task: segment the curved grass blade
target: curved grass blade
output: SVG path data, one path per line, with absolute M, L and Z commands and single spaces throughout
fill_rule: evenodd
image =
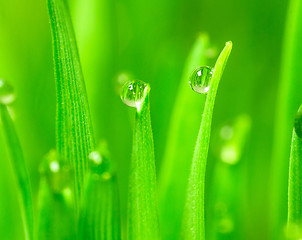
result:
M 55 71 L 57 94 L 57 148 L 60 155 L 71 162 L 74 168 L 75 184 L 75 198 L 76 210 L 78 210 L 79 204 L 79 200 L 83 186 L 83 184 L 88 165 L 88 156 L 94 147 L 94 141 L 88 103 L 83 75 L 81 69 L 77 48 L 71 21 L 65 0 L 48 0 L 48 6 L 51 25 L 53 44 Z
M 118 189 L 116 175 L 112 169 L 111 162 L 108 157 L 102 151 L 98 152 L 95 151 L 90 154 L 90 159 L 93 165 L 87 178 L 87 184 L 85 190 L 85 194 L 83 198 L 81 212 L 80 211 L 79 234 L 79 239 L 88 240 L 117 240 L 121 239 L 121 228 L 120 215 L 119 202 Z
M 271 197 L 272 209 L 271 222 L 273 225 L 271 231 L 273 235 L 272 238 L 279 239 L 286 224 L 287 204 L 287 189 L 288 171 L 290 151 L 290 135 L 293 124 L 293 120 L 296 112 L 302 101 L 301 88 L 302 90 L 302 74 L 300 62 L 302 58 L 302 47 L 301 43 L 302 33 L 302 2 L 298 0 L 291 0 L 288 12 L 288 16 L 283 49 L 281 80 L 279 88 L 279 97 L 277 106 L 274 143 L 272 165 L 273 169 L 272 170 L 272 192 Z
M 162 235 L 164 239 L 178 239 L 180 235 L 181 224 L 184 206 L 187 183 L 191 165 L 192 151 L 195 143 L 193 137 L 198 131 L 198 124 L 201 118 L 200 111 L 204 102 L 200 100 L 200 95 L 196 94 L 192 94 L 192 90 L 188 86 L 188 80 L 193 70 L 198 67 L 206 64 L 206 53 L 209 43 L 208 36 L 201 34 L 197 39 L 193 46 L 186 63 L 175 104 L 170 126 L 168 138 L 166 146 L 167 146 L 162 165 L 159 177 L 159 209 Z M 177 201 L 171 201 L 171 199 L 177 199 Z
M 183 239 L 193 240 L 194 239 L 205 239 L 205 230 L 204 207 L 204 193 L 205 183 L 206 165 L 210 138 L 211 126 L 213 112 L 216 95 L 219 83 L 232 48 L 232 42 L 227 42 L 217 61 L 213 71 L 213 75 L 211 80 L 211 84 L 206 101 L 203 113 L 200 127 L 194 153 L 189 179 L 187 195 L 185 206 L 183 222 Z
M 291 149 L 289 169 L 288 194 L 288 209 L 287 230 L 286 234 L 287 239 L 302 239 L 302 206 L 301 202 L 302 196 L 302 175 L 301 171 L 302 165 L 302 104 L 298 111 L 295 122 L 295 126 L 292 137 Z
M 149 98 L 149 94 L 148 92 L 143 103 L 140 107 L 140 111 L 136 111 L 135 125 L 134 128 L 132 157 L 130 170 L 129 185 L 128 212 L 127 220 L 128 226 L 128 240 L 136 239 L 153 240 L 160 239 L 157 199 L 156 178 L 153 137 L 151 125 Z
M 23 220 L 26 239 L 30 240 L 34 239 L 34 227 L 33 206 L 31 188 L 30 180 L 28 172 L 21 147 L 14 125 L 9 113 L 6 105 L 0 104 L 0 110 L 1 118 L 7 142 L 7 144 L 11 157 L 11 162 L 17 182 L 17 186 L 20 204 L 21 213 Z

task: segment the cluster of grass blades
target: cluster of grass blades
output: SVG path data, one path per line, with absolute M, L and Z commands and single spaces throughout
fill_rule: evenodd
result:
M 37 200 L 37 208 L 34 203 L 28 171 L 10 111 L 10 105 L 14 99 L 13 89 L 5 80 L 0 80 L 0 110 L 1 120 L 11 158 L 11 162 L 16 180 L 25 235 L 26 240 L 71 239 L 89 239 L 100 240 L 137 239 L 149 240 L 166 239 L 203 240 L 207 238 L 216 239 L 224 239 L 223 234 L 234 228 L 234 223 L 227 216 L 226 210 L 222 215 L 222 226 L 206 228 L 206 185 L 207 165 L 211 134 L 211 128 L 216 95 L 225 68 L 232 49 L 232 42 L 226 43 L 213 68 L 207 66 L 207 51 L 209 47 L 209 38 L 205 35 L 200 35 L 193 46 L 186 63 L 172 116 L 170 128 L 168 132 L 167 146 L 157 184 L 153 137 L 150 110 L 150 100 L 151 88 L 149 84 L 139 80 L 127 80 L 121 89 L 121 100 L 128 106 L 134 108 L 135 114 L 133 129 L 133 144 L 129 180 L 127 222 L 120 215 L 120 206 L 117 174 L 105 141 L 96 146 L 91 120 L 87 95 L 69 10 L 65 0 L 48 0 L 48 8 L 52 35 L 57 103 L 56 134 L 56 149 L 51 150 L 41 161 L 39 170 L 40 178 Z M 302 209 L 301 205 L 302 183 L 302 175 L 300 171 L 302 163 L 302 107 L 299 108 L 294 125 L 289 163 L 288 200 L 288 218 L 284 239 L 302 239 Z M 221 152 L 222 163 L 216 165 L 215 173 L 220 175 L 221 182 L 217 183 L 217 191 L 213 199 L 222 199 L 224 205 L 231 205 L 234 199 L 227 193 L 228 187 L 237 184 L 238 178 L 236 169 L 232 168 L 238 161 L 241 156 L 251 123 L 248 116 L 240 114 L 231 130 L 224 129 L 225 140 Z M 290 41 L 289 46 L 293 50 L 296 43 Z M 288 121 L 280 119 L 280 126 Z M 287 56 L 288 63 L 294 56 Z M 285 116 L 290 119 L 291 112 Z M 289 85 L 287 94 L 292 90 Z M 302 8 L 295 5 L 295 10 Z M 212 232 L 205 231 L 212 228 Z M 242 237 L 239 233 L 236 238 Z

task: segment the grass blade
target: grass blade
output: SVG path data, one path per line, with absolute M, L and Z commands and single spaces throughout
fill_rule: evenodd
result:
M 205 239 L 204 204 L 204 196 L 205 180 L 206 166 L 210 137 L 212 118 L 216 95 L 219 83 L 232 48 L 232 42 L 227 42 L 225 47 L 219 57 L 214 68 L 210 87 L 206 101 L 203 113 L 200 127 L 194 153 L 189 181 L 184 213 L 183 234 L 184 239 Z
M 295 126 L 292 137 L 291 151 L 290 158 L 289 172 L 288 193 L 288 201 L 287 238 L 290 239 L 302 239 L 302 207 L 301 203 L 302 195 L 302 176 L 301 172 L 302 162 L 302 104 L 299 109 L 296 117 Z
M 247 189 L 247 183 L 245 173 L 247 161 L 246 151 L 248 137 L 249 137 L 251 126 L 251 120 L 249 115 L 241 114 L 234 121 L 223 126 L 215 138 L 213 138 L 213 150 L 216 156 L 214 165 L 213 178 L 209 180 L 210 184 L 209 189 L 206 185 L 207 192 L 206 197 L 206 220 L 207 239 L 243 239 L 244 228 L 245 228 L 244 214 L 251 209 L 246 210 L 246 197 L 245 189 Z
M 38 240 L 51 240 L 55 239 L 60 240 L 71 239 L 75 239 L 75 221 L 73 203 L 70 201 L 69 196 L 64 193 L 54 194 L 49 185 L 45 177 L 42 177 L 40 181 L 39 192 L 38 201 L 39 199 L 39 219 Z
M 76 210 L 79 206 L 79 200 L 83 186 L 84 179 L 88 164 L 88 155 L 94 148 L 94 141 L 88 103 L 83 75 L 81 69 L 77 48 L 72 25 L 68 9 L 65 0 L 48 0 L 48 7 L 52 33 L 56 83 L 57 93 L 57 146 L 58 152 L 61 156 L 70 161 L 74 168 L 75 184 L 75 196 Z
M 40 176 L 40 182 L 38 198 L 39 204 L 39 223 L 38 239 L 44 240 L 59 239 L 57 240 L 70 239 L 75 239 L 75 225 L 74 196 L 73 176 L 71 167 L 69 161 L 60 157 L 55 150 L 51 150 L 44 158 L 39 168 Z
M 302 36 L 302 2 L 298 0 L 291 0 L 289 5 L 287 24 L 285 33 L 282 62 L 282 71 L 281 80 L 279 88 L 279 97 L 277 106 L 273 155 L 272 184 L 272 210 L 271 221 L 273 225 L 271 231 L 274 239 L 279 239 L 286 224 L 287 198 L 287 189 L 288 171 L 290 151 L 290 135 L 293 124 L 293 120 L 296 112 L 302 101 L 301 88 L 302 90 L 302 73 L 300 63 L 302 56 L 302 47 L 300 43 Z
M 162 235 L 164 239 L 176 239 L 180 237 L 180 232 L 186 192 L 186 185 L 190 170 L 192 154 L 192 150 L 195 143 L 193 137 L 198 131 L 198 124 L 200 121 L 200 110 L 204 104 L 200 99 L 200 95 L 196 94 L 192 94 L 192 90 L 188 86 L 188 80 L 193 70 L 198 67 L 206 64 L 206 53 L 209 43 L 207 35 L 200 35 L 197 39 L 187 59 L 175 104 L 173 114 L 171 120 L 171 125 L 166 146 L 167 146 L 162 165 L 159 178 L 159 200 L 160 220 L 162 228 Z M 171 201 L 171 199 L 177 199 L 177 201 Z
M 7 144 L 11 157 L 11 162 L 17 182 L 17 186 L 19 197 L 21 213 L 23 220 L 26 239 L 29 240 L 34 239 L 34 229 L 33 206 L 30 179 L 25 161 L 19 140 L 12 120 L 9 113 L 6 105 L 0 104 L 1 120 L 2 118 L 3 129 L 5 133 Z
M 156 180 L 156 175 L 154 153 L 153 135 L 152 133 L 150 112 L 149 97 L 149 93 L 147 93 L 144 101 L 140 107 L 139 111 L 136 111 L 135 125 L 134 128 L 132 157 L 130 170 L 129 183 L 128 214 L 128 240 L 135 239 L 153 240 L 160 239 L 158 214 Z
M 98 152 L 95 151 L 90 154 L 90 159 L 93 166 L 87 178 L 87 183 L 85 191 L 85 195 L 82 202 L 82 206 L 80 215 L 79 232 L 79 238 L 85 240 L 117 240 L 121 239 L 121 230 L 119 202 L 118 189 L 116 175 L 113 171 L 109 158 L 102 151 Z

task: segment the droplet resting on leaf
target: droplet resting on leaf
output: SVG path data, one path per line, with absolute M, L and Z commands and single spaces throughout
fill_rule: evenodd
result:
M 207 93 L 209 89 L 213 72 L 212 68 L 206 66 L 202 66 L 194 70 L 190 78 L 189 83 L 191 87 L 195 92 L 203 94 Z
M 125 83 L 121 90 L 121 98 L 124 103 L 129 106 L 137 108 L 138 111 L 140 111 L 141 106 L 144 101 L 146 97 L 146 96 L 150 90 L 150 86 L 144 82 L 139 80 L 135 80 L 133 81 L 129 81 Z

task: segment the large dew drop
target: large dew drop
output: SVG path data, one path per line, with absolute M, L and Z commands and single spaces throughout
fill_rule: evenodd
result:
M 146 97 L 146 96 L 150 90 L 150 86 L 142 81 L 138 80 L 133 80 L 135 81 L 129 81 L 125 83 L 121 90 L 121 98 L 124 103 L 129 106 L 137 108 L 138 111 L 140 111 L 142 103 L 143 103 Z
M 302 138 L 302 105 L 301 105 L 296 115 L 294 126 L 295 130 L 296 133 L 299 138 Z
M 7 82 L 2 79 L 0 79 L 0 104 L 2 104 L 7 105 L 12 103 L 13 101 L 14 103 L 15 97 L 13 87 Z
M 202 67 L 195 69 L 191 75 L 189 82 L 190 85 L 193 90 L 198 93 L 204 94 L 208 92 L 210 87 L 211 80 L 213 72 L 211 68 L 206 66 L 204 66 Z

